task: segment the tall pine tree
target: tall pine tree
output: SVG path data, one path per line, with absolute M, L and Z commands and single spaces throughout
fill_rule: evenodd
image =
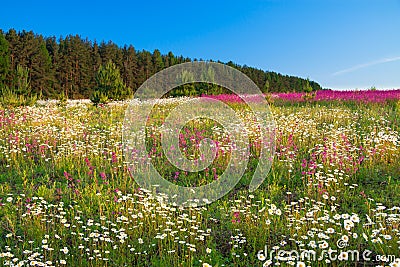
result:
M 5 85 L 5 84 L 9 70 L 10 70 L 10 59 L 9 46 L 8 42 L 5 38 L 2 31 L 0 31 L 0 87 L 6 86 Z

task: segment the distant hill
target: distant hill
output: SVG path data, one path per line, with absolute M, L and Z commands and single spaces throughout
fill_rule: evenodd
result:
M 194 60 L 183 56 L 177 56 L 170 52 L 164 55 L 157 49 L 151 52 L 145 50 L 137 51 L 132 44 L 121 47 L 111 41 L 98 43 L 76 35 L 71 35 L 64 37 L 45 37 L 30 31 L 17 32 L 13 28 L 6 32 L 0 30 L 0 87 L 16 88 L 21 81 L 21 69 L 27 70 L 27 80 L 33 93 L 41 94 L 42 98 L 56 98 L 60 93 L 72 99 L 88 98 L 96 86 L 96 74 L 100 66 L 111 60 L 118 68 L 125 84 L 134 91 L 148 78 L 158 71 L 173 65 Z M 263 92 L 301 92 L 307 90 L 320 90 L 321 86 L 316 82 L 297 77 L 285 75 L 252 67 L 239 65 L 231 62 L 224 63 L 243 72 L 257 84 Z

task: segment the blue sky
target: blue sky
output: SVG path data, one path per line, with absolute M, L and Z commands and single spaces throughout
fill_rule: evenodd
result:
M 361 89 L 373 86 L 380 88 L 400 88 L 400 0 L 298 0 L 208 1 L 118 1 L 22 1 L 7 1 L 1 4 L 0 28 L 6 31 L 10 28 L 18 30 L 30 30 L 48 36 L 65 36 L 69 34 L 78 34 L 93 40 L 111 40 L 119 45 L 132 44 L 139 50 L 145 49 L 152 51 L 157 48 L 164 53 L 171 51 L 175 54 L 195 58 L 220 60 L 225 62 L 231 60 L 236 63 L 311 79 L 317 81 L 324 87 L 336 89 Z

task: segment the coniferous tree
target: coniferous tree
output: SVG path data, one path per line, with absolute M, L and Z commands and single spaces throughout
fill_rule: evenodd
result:
M 60 38 L 59 44 L 60 60 L 59 64 L 58 75 L 57 75 L 59 79 L 61 88 L 65 97 L 70 98 L 74 95 L 73 88 L 73 63 L 70 55 L 72 54 L 72 50 L 70 42 L 69 37 L 64 38 L 66 39 Z
M 30 77 L 32 89 L 34 93 L 38 95 L 42 95 L 47 98 L 55 96 L 52 85 L 55 80 L 55 74 L 52 67 L 51 58 L 46 47 L 45 41 L 41 38 L 38 38 L 34 54 L 30 58 L 31 62 L 30 66 L 31 66 L 30 70 L 32 73 Z
M 2 106 L 13 107 L 28 105 L 31 105 L 35 103 L 37 99 L 37 95 L 31 92 L 31 89 L 29 77 L 29 69 L 26 67 L 22 67 L 21 65 L 17 65 L 15 72 L 15 81 L 14 83 L 15 87 L 11 88 L 7 87 L 7 86 L 0 88 L 0 103 Z
M 176 89 L 176 96 L 193 96 L 197 95 L 193 82 L 194 78 L 194 74 L 192 72 L 185 70 L 183 70 L 176 78 L 178 82 L 183 84 Z
M 177 64 L 176 59 L 176 58 L 172 52 L 170 51 L 167 56 L 168 60 L 168 64 L 169 66 L 173 66 L 173 65 Z
M 95 74 L 101 65 L 102 63 L 102 61 L 100 53 L 100 49 L 96 41 L 95 43 L 94 41 L 91 54 L 92 65 L 93 63 L 92 69 Z
M 5 84 L 9 70 L 10 70 L 10 60 L 9 45 L 2 32 L 1 30 L 0 32 L 0 87 L 5 86 Z
M 155 73 L 163 69 L 164 67 L 164 63 L 162 59 L 160 51 L 157 49 L 155 49 L 153 53 L 152 59 L 153 67 Z
M 17 63 L 17 56 L 19 52 L 17 48 L 19 43 L 19 36 L 15 30 L 14 29 L 10 29 L 5 35 L 6 39 L 8 42 L 10 58 L 10 65 L 8 74 L 7 78 L 8 82 L 8 86 L 11 87 L 13 86 L 12 81 L 14 81 L 14 70 L 16 69 Z
M 77 35 L 57 38 L 53 37 L 46 38 L 31 31 L 16 32 L 13 28 L 4 34 L 0 31 L 0 82 L 10 88 L 16 88 L 18 79 L 17 74 L 17 65 L 27 68 L 32 91 L 38 94 L 42 93 L 44 98 L 55 98 L 63 93 L 66 98 L 86 98 L 92 94 L 97 85 L 96 77 L 100 67 L 111 60 L 120 72 L 120 77 L 125 85 L 134 91 L 147 79 L 155 73 L 163 69 L 177 64 L 191 61 L 191 59 L 183 56 L 176 56 L 171 52 L 163 56 L 157 48 L 151 53 L 145 50 L 136 51 L 132 45 L 120 47 L 112 42 L 92 42 Z M 264 92 L 301 92 L 305 89 L 315 91 L 320 90 L 321 86 L 315 82 L 300 78 L 254 68 L 245 65 L 241 66 L 230 61 L 226 64 L 243 72 Z M 179 89 L 181 94 L 217 94 L 223 92 L 221 87 L 210 84 L 202 84 L 193 88 L 188 85 Z
M 29 74 L 29 70 L 27 67 L 23 67 L 20 65 L 18 65 L 16 69 L 16 73 L 15 78 L 16 76 L 16 83 L 15 81 L 16 86 L 14 89 L 15 92 L 19 95 L 29 95 L 31 92 L 31 88 Z
M 135 49 L 131 44 L 128 48 L 125 46 L 123 51 L 124 57 L 124 61 L 123 59 L 124 65 L 122 75 L 122 77 L 126 85 L 132 89 L 134 91 L 138 88 L 139 84 L 137 83 L 138 65 L 137 57 Z
M 152 56 L 150 52 L 144 50 L 140 52 L 139 57 L 140 62 L 141 66 L 140 70 L 142 75 L 140 75 L 140 84 L 144 82 L 146 80 L 152 75 L 153 71 L 152 60 Z
M 45 43 L 46 41 L 46 48 L 48 52 L 51 59 L 51 72 L 49 81 L 50 85 L 50 89 L 51 87 L 53 91 L 53 97 L 54 97 L 58 98 L 61 92 L 63 92 L 60 85 L 58 73 L 60 61 L 59 46 L 55 37 L 49 37 L 51 38 L 46 38 Z
M 107 64 L 100 66 L 100 67 L 96 76 L 97 87 L 95 91 L 92 96 L 92 99 L 96 99 L 105 96 L 110 100 L 123 100 L 130 96 L 131 92 L 129 88 L 125 85 L 120 75 L 119 70 L 114 63 L 110 60 Z

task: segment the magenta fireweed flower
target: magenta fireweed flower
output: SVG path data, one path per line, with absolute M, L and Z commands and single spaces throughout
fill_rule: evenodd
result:
M 99 174 L 102 179 L 105 180 L 107 179 L 105 178 L 107 178 L 105 173 L 104 172 L 100 172 Z
M 93 170 L 93 167 L 90 162 L 88 158 L 86 156 L 85 160 L 85 164 L 86 163 L 90 170 Z
M 212 168 L 212 169 L 214 180 L 217 180 L 218 178 L 218 177 L 217 173 L 216 168 Z
M 362 102 L 379 103 L 384 102 L 388 100 L 400 100 L 400 90 L 399 89 L 395 90 L 374 90 L 352 91 L 340 91 L 326 90 L 322 90 L 315 92 L 314 101 L 351 101 Z M 300 102 L 305 101 L 305 97 L 306 93 L 274 93 L 271 95 L 275 98 L 280 99 L 291 102 Z
M 115 152 L 112 152 L 112 161 L 111 159 L 112 163 L 116 163 L 117 161 L 117 157 Z
M 232 223 L 240 223 L 240 213 L 238 212 L 234 212 L 233 215 Z
M 72 181 L 73 180 L 72 175 L 65 171 L 64 172 L 64 176 L 67 180 Z
M 384 102 L 388 100 L 400 100 L 400 89 L 395 90 L 373 90 L 351 91 L 344 91 L 324 90 L 316 91 L 313 100 L 316 101 L 349 101 L 364 102 L 379 103 Z M 279 99 L 286 101 L 293 102 L 301 102 L 306 101 L 305 98 L 306 93 L 302 92 L 295 93 L 271 93 L 272 98 Z M 206 97 L 230 103 L 238 103 L 243 102 L 240 97 L 234 94 L 222 94 L 220 95 L 202 95 L 202 97 Z M 246 100 L 253 101 L 257 101 L 256 96 L 244 96 Z
M 89 169 L 88 175 L 91 176 L 93 173 L 94 168 L 91 164 L 88 158 L 86 156 L 85 160 L 85 164 L 86 163 Z
M 246 99 L 246 101 L 252 102 L 254 103 L 262 101 L 259 97 L 261 96 L 257 95 L 242 95 L 240 98 L 238 95 L 234 94 L 222 94 L 220 95 L 203 95 L 200 97 L 205 97 L 221 101 L 229 103 L 243 103 L 243 102 L 242 98 Z
M 301 166 L 302 168 L 306 168 L 307 166 L 307 160 L 305 159 L 303 159 Z

